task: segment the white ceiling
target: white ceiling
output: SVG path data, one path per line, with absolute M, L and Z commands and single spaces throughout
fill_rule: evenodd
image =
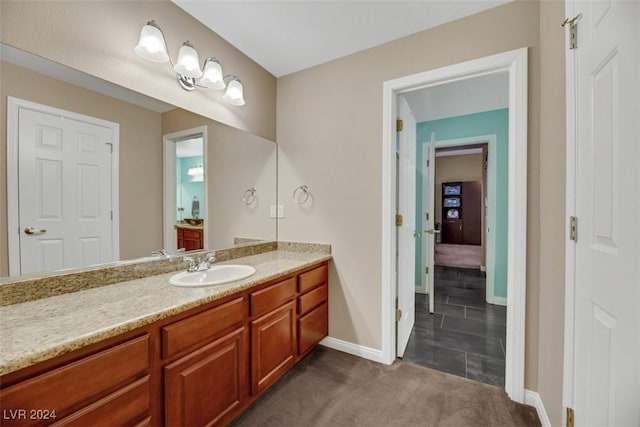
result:
M 406 99 L 417 122 L 421 122 L 499 109 L 508 108 L 508 72 L 497 73 L 410 92 L 402 95 Z
M 291 0 L 287 1 L 257 0 L 171 0 L 176 4 L 225 39 L 277 77 L 285 75 L 372 47 L 506 3 L 512 0 L 377 0 Z
M 176 144 L 176 157 L 181 158 L 185 157 L 202 156 L 203 154 L 203 137 L 197 137 L 179 141 Z

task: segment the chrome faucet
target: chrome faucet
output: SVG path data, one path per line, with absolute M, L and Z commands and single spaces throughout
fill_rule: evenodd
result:
M 205 256 L 205 257 L 198 261 L 192 257 L 184 257 L 182 261 L 189 262 L 189 266 L 187 270 L 188 272 L 192 272 L 205 271 L 209 269 L 211 264 L 215 261 L 216 257 L 215 256 L 215 252 L 211 252 Z

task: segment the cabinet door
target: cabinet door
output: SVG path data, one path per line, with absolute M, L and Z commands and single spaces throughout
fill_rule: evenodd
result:
M 247 368 L 246 329 L 243 327 L 215 341 L 169 365 L 164 368 L 165 402 L 165 420 L 167 426 L 197 426 L 226 425 L 235 414 L 235 410 L 247 393 Z
M 280 378 L 288 369 L 294 365 L 297 347 L 297 339 L 295 331 L 295 301 L 290 301 L 279 308 L 251 322 L 252 363 L 252 372 L 251 389 L 253 394 L 259 393 Z
M 462 220 L 457 219 L 453 220 L 448 219 L 444 219 L 442 225 L 442 243 L 453 244 L 463 244 L 463 225 Z
M 317 344 L 328 335 L 328 303 L 325 301 L 319 306 L 300 318 L 299 323 L 299 354 L 303 355 L 310 351 Z
M 481 224 L 482 218 L 482 210 L 481 206 L 482 200 L 482 185 L 481 181 L 462 182 L 462 206 L 464 207 L 463 226 L 462 230 L 463 234 L 463 244 L 480 245 L 481 239 L 482 228 Z

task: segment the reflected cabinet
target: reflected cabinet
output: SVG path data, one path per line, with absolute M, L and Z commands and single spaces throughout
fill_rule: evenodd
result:
M 453 244 L 460 244 L 481 245 L 482 181 L 468 181 L 466 182 L 447 182 L 442 184 L 442 243 Z

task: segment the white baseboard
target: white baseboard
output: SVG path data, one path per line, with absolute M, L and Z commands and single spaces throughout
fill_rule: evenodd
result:
M 507 298 L 505 297 L 496 297 L 498 296 L 494 297 L 493 304 L 503 306 L 507 306 Z
M 536 410 L 542 426 L 545 427 L 550 427 L 552 426 L 545 409 L 542 400 L 540 396 L 537 392 L 525 389 L 524 394 L 524 403 L 533 406 Z
M 384 363 L 383 354 L 382 350 L 379 350 L 356 344 L 331 337 L 325 337 L 320 343 L 320 345 L 350 354 L 380 363 Z

